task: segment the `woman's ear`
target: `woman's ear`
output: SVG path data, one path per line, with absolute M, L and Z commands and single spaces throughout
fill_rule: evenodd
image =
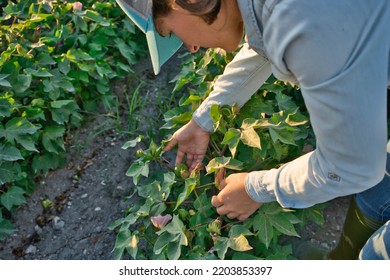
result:
M 162 36 L 163 36 L 162 31 L 163 19 L 160 17 L 154 20 L 154 22 L 155 28 L 157 32 L 158 33 Z

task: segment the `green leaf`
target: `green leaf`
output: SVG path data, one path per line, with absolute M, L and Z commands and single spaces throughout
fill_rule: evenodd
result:
M 5 79 L 10 75 L 8 75 L 0 74 L 0 86 L 7 87 L 12 87 L 9 81 Z
M 292 132 L 285 129 L 277 129 L 270 127 L 269 130 L 272 140 L 275 142 L 279 140 L 281 142 L 285 144 L 291 145 L 295 145 L 296 146 L 294 139 L 294 135 Z
M 218 257 L 222 260 L 224 260 L 226 253 L 229 247 L 229 238 L 223 237 L 219 237 L 215 243 L 214 245 L 214 249 L 217 253 Z
M 242 226 L 241 227 L 237 227 L 232 231 L 234 232 L 229 234 L 229 238 L 223 237 L 218 237 L 214 245 L 214 249 L 217 253 L 217 254 L 220 259 L 224 259 L 228 248 L 230 248 L 235 251 L 241 251 L 239 252 L 248 251 L 252 249 L 253 249 L 249 244 L 248 240 L 247 239 L 244 235 L 245 234 L 239 234 L 240 230 L 249 235 L 253 235 L 250 231 Z
M 25 203 L 26 201 L 25 197 L 24 196 L 25 192 L 22 188 L 14 186 L 8 189 L 7 192 L 1 195 L 0 200 L 6 209 L 10 211 L 14 206 L 19 206 Z
M 175 234 L 170 233 L 166 231 L 164 231 L 157 239 L 154 245 L 153 250 L 156 255 L 161 254 L 164 249 L 166 248 L 169 243 L 173 241 L 178 239 L 179 236 Z
M 194 103 L 199 103 L 203 100 L 202 99 L 200 96 L 194 95 L 190 95 L 185 101 L 180 104 L 180 106 L 192 105 Z
M 4 160 L 5 161 L 15 161 L 19 160 L 24 159 L 21 154 L 19 150 L 15 147 L 10 144 L 4 144 L 6 145 L 0 144 L 0 161 Z
M 252 147 L 257 148 L 261 150 L 262 149 L 261 144 L 260 138 L 256 131 L 251 127 L 241 131 L 241 141 L 246 145 Z
M 73 115 L 77 114 L 80 108 L 74 100 L 60 100 L 58 101 L 54 101 L 50 103 L 50 109 L 54 121 L 60 124 L 63 124 L 69 121 L 70 116 Z
M 139 238 L 138 235 L 134 234 L 133 234 L 127 247 L 127 250 L 134 260 L 136 258 L 138 251 Z
M 141 176 L 148 177 L 149 173 L 149 160 L 148 162 L 144 162 L 138 161 L 139 162 L 134 162 L 129 168 L 126 173 L 126 176 L 133 177 L 134 184 L 137 185 Z
M 243 164 L 242 162 L 235 159 L 233 159 L 230 157 L 218 157 L 213 159 L 209 162 L 209 163 L 206 168 L 207 172 L 207 174 L 210 174 L 224 167 L 228 169 L 237 170 L 242 170 L 243 166 Z
M 14 104 L 14 100 L 12 97 L 5 95 L 7 96 L 1 96 L 0 99 L 0 118 L 3 117 L 8 117 L 11 115 Z
M 154 249 L 159 248 L 153 251 L 157 254 L 161 253 L 164 247 L 169 243 L 174 242 L 178 242 L 178 245 L 170 245 L 173 247 L 169 247 L 169 253 L 171 258 L 176 258 L 178 253 L 180 254 L 180 246 L 188 246 L 188 241 L 187 237 L 185 233 L 186 227 L 180 219 L 178 215 L 174 215 L 172 221 L 168 224 L 161 230 L 156 234 L 161 235 L 156 242 Z M 164 240 L 159 240 L 162 235 L 164 235 Z M 161 243 L 165 240 L 165 246 Z M 156 248 L 157 241 L 159 241 L 158 245 Z
M 307 117 L 299 113 L 298 114 L 298 109 L 292 113 L 288 114 L 287 118 L 286 119 L 286 123 L 291 126 L 298 126 L 306 124 L 308 121 Z
M 132 235 L 130 231 L 128 230 L 123 230 L 118 233 L 114 247 L 117 248 L 122 248 L 127 247 L 130 242 Z
M 256 233 L 256 235 L 259 239 L 268 249 L 270 245 L 274 235 L 274 231 L 271 222 L 270 222 L 268 217 L 260 214 L 256 216 L 255 217 L 253 223 L 253 228 Z
M 137 187 L 138 192 L 139 196 L 146 198 L 153 199 L 153 201 L 162 201 L 163 199 L 163 193 L 160 182 L 156 181 L 149 183 L 146 185 L 141 185 Z
M 246 227 L 242 225 L 233 225 L 229 232 L 229 237 L 233 238 L 236 237 L 241 236 L 239 235 L 250 236 L 254 234 Z
M 26 74 L 21 74 L 17 76 L 16 82 L 12 84 L 12 88 L 17 94 L 21 94 L 23 93 L 30 88 L 32 81 L 32 75 L 30 74 L 24 75 Z
M 274 228 L 275 227 L 280 232 L 289 236 L 293 236 L 300 237 L 298 233 L 296 231 L 293 224 L 291 222 L 284 214 L 285 213 L 280 213 L 277 215 L 272 217 L 272 219 L 270 219 L 270 222 Z
M 279 92 L 277 92 L 276 95 L 276 100 L 278 104 L 280 110 L 285 110 L 294 109 L 298 106 L 292 101 L 292 97 L 286 95 Z
M 189 178 L 185 180 L 185 187 L 182 193 L 179 194 L 175 209 L 174 210 L 174 211 L 189 197 L 197 185 L 197 181 L 196 178 Z
M 135 54 L 133 49 L 124 41 L 122 39 L 116 38 L 115 41 L 115 45 L 118 49 L 124 58 L 126 58 L 129 63 L 132 64 Z
M 3 219 L 0 214 L 0 240 L 5 240 L 9 234 L 11 234 L 16 231 L 15 230 L 10 221 L 8 220 Z
M 57 154 L 63 151 L 65 151 L 64 141 L 63 140 L 63 136 L 65 132 L 65 128 L 61 126 L 49 126 L 44 129 L 44 130 L 42 134 L 42 143 L 45 149 L 50 152 L 52 153 L 56 153 Z
M 50 103 L 50 105 L 51 107 L 56 109 L 60 109 L 67 106 L 74 104 L 76 102 L 73 100 L 57 100 L 59 101 L 54 101 Z
M 229 148 L 233 158 L 235 156 L 238 144 L 239 144 L 241 135 L 241 131 L 240 130 L 231 128 L 224 136 L 224 138 L 222 142 L 223 145 L 228 145 Z
M 40 127 L 33 124 L 28 121 L 27 119 L 23 118 L 14 118 L 7 122 L 7 123 L 4 130 L 0 125 L 0 138 L 2 137 L 6 138 L 9 142 L 12 142 L 19 137 L 28 134 L 34 134 Z
M 30 69 L 26 69 L 26 73 L 36 77 L 42 78 L 49 77 L 53 77 L 53 73 L 52 75 L 49 71 L 42 69 L 36 69 L 38 70 Z
M 215 104 L 214 106 L 213 104 L 210 110 L 210 115 L 213 120 L 214 125 L 214 129 L 217 129 L 219 127 L 220 119 L 222 118 L 222 114 L 221 116 L 219 105 Z
M 35 144 L 33 138 L 31 135 L 21 135 L 16 138 L 16 141 L 21 145 L 27 150 L 31 152 L 40 152 L 36 149 Z
M 36 60 L 40 66 L 54 65 L 58 63 L 47 53 L 41 53 L 37 56 Z
M 83 51 L 80 49 L 71 49 L 67 52 L 66 56 L 70 61 L 76 63 L 79 67 L 81 66 L 80 62 L 83 61 L 95 61 L 95 59 L 87 53 Z
M 0 185 L 7 183 L 9 183 L 15 181 L 17 178 L 17 174 L 21 171 L 17 169 L 18 165 L 16 165 L 10 162 L 1 162 L 0 160 Z
M 178 260 L 181 254 L 181 247 L 180 240 L 178 239 L 174 241 L 169 242 L 167 248 L 168 259 L 171 260 Z
M 9 45 L 7 50 L 6 51 L 2 51 L 0 55 L 0 67 L 2 67 L 5 62 L 9 59 L 16 50 L 16 45 L 14 44 L 10 44 L 12 45 Z
M 138 137 L 133 140 L 127 141 L 122 147 L 122 149 L 126 150 L 126 149 L 130 148 L 134 148 L 137 144 L 141 142 L 142 137 L 140 136 Z
M 86 18 L 94 21 L 98 23 L 102 24 L 106 23 L 105 25 L 109 26 L 108 25 L 102 16 L 97 12 L 92 10 L 86 10 L 84 16 Z
M 137 232 L 132 233 L 132 232 L 126 229 L 127 230 L 120 231 L 117 236 L 114 248 L 116 249 L 120 249 L 125 248 L 128 253 L 134 258 L 135 260 L 138 252 L 138 247 L 139 239 L 137 233 Z
M 65 158 L 62 153 L 59 155 L 47 153 L 46 152 L 41 155 L 37 155 L 33 157 L 32 167 L 35 173 L 43 172 L 43 174 L 47 174 L 49 170 L 53 170 L 57 168 L 62 166 L 65 162 Z

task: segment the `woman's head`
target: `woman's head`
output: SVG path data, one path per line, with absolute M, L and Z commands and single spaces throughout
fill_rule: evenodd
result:
M 173 33 L 182 40 L 185 46 L 192 52 L 196 52 L 200 47 L 213 48 L 219 47 L 229 51 L 235 50 L 241 41 L 243 34 L 243 24 L 237 3 L 233 0 L 226 1 L 218 0 L 153 0 L 153 17 L 156 29 L 162 36 L 168 36 Z

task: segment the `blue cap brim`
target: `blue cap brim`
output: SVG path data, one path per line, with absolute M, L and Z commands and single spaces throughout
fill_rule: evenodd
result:
M 158 34 L 155 29 L 153 20 L 151 15 L 141 15 L 133 10 L 131 6 L 127 3 L 121 0 L 116 0 L 119 5 L 126 14 L 146 35 L 150 55 L 153 67 L 154 72 L 156 75 L 159 74 L 162 65 L 170 59 L 177 51 L 182 45 L 182 41 L 174 35 L 167 37 L 163 37 Z
M 178 50 L 181 46 L 182 42 L 179 38 L 172 34 L 168 37 L 163 37 L 158 34 L 155 29 L 152 19 L 150 18 L 147 31 L 146 32 L 146 36 L 154 72 L 156 75 L 160 72 L 161 66 L 169 60 Z

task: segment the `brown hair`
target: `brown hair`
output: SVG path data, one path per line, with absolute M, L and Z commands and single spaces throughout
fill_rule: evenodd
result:
M 166 16 L 172 11 L 172 5 L 175 3 L 192 14 L 195 15 L 200 16 L 206 23 L 211 24 L 215 21 L 220 10 L 221 6 L 221 0 L 199 0 L 193 3 L 188 0 L 153 0 L 153 18 L 155 19 Z

